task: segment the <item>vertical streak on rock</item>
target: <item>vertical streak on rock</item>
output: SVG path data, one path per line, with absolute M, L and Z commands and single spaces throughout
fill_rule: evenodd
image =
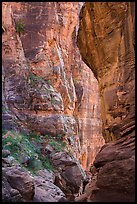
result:
M 55 136 L 58 134 L 64 134 L 70 141 L 70 145 L 76 156 L 80 161 L 84 169 L 87 169 L 92 164 L 96 154 L 104 143 L 101 132 L 101 125 L 98 89 L 98 83 L 91 71 L 84 63 L 81 59 L 79 51 L 76 44 L 76 36 L 77 36 L 79 12 L 83 3 L 71 2 L 12 2 L 5 5 L 11 5 L 13 13 L 12 20 L 17 21 L 23 21 L 25 25 L 25 32 L 20 34 L 20 38 L 15 31 L 15 25 L 10 25 L 9 30 L 5 35 L 7 38 L 14 33 L 15 38 L 11 47 L 10 57 L 12 60 L 17 62 L 12 70 L 15 74 L 11 81 L 16 95 L 14 102 L 12 101 L 17 108 L 16 112 L 20 120 L 22 121 L 22 128 L 26 128 L 23 125 L 24 123 L 30 131 L 35 131 L 40 134 L 50 134 Z M 17 71 L 22 76 L 25 72 L 26 68 L 26 74 L 24 77 L 24 83 L 18 87 L 18 81 L 15 83 Z M 8 66 L 5 66 L 7 58 L 3 55 L 4 63 L 4 67 L 7 72 L 6 77 L 8 81 L 10 77 L 8 74 Z M 5 19 L 6 13 L 4 9 L 3 21 L 8 23 L 9 19 Z M 20 112 L 17 107 L 22 107 Z M 25 90 L 20 91 L 21 86 Z M 6 91 L 5 95 L 10 96 Z M 6 84 L 6 90 L 9 85 Z M 9 40 L 8 44 L 13 41 Z M 18 68 L 19 62 L 21 67 Z M 19 48 L 15 46 L 19 44 Z M 23 82 L 21 78 L 19 82 Z M 17 50 L 20 51 L 17 55 Z M 11 72 L 11 66 L 9 70 Z

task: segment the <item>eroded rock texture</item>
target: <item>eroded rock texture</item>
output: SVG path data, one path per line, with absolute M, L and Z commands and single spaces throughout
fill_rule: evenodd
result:
M 80 9 L 83 3 L 73 2 L 17 2 L 3 3 L 2 16 L 3 26 L 5 30 L 3 34 L 2 44 L 3 64 L 3 128 L 23 130 L 27 132 L 35 131 L 39 134 L 48 134 L 56 136 L 61 134 L 65 139 L 77 158 L 80 160 L 84 169 L 89 168 L 101 146 L 105 143 L 102 136 L 101 129 L 102 125 L 100 115 L 100 111 L 98 87 L 97 81 L 90 70 L 81 59 L 76 43 L 76 38 L 78 27 L 78 17 Z M 16 32 L 15 27 L 20 22 L 25 24 L 24 32 Z
M 134 130 L 134 115 L 135 109 L 134 92 L 134 73 L 135 59 L 134 50 L 134 25 L 135 27 L 134 18 L 134 3 L 128 3 L 124 2 L 120 3 L 102 2 L 104 3 L 98 2 L 100 3 L 86 3 L 84 7 L 82 8 L 80 16 L 80 26 L 78 38 L 78 45 L 83 59 L 89 66 L 92 70 L 99 81 L 101 97 L 101 113 L 102 111 L 104 137 L 106 138 L 106 141 L 110 141 L 121 136 L 123 136 L 129 133 L 132 134 Z
M 31 176 L 29 172 L 25 170 L 18 164 L 18 166 L 16 165 L 9 167 L 6 166 L 2 168 L 2 201 L 5 202 L 59 202 L 60 198 L 64 201 L 68 201 L 67 200 L 64 193 L 63 193 L 59 187 L 54 184 L 55 177 L 54 177 L 53 173 L 51 173 L 45 169 L 46 170 L 41 170 L 39 171 L 37 176 L 35 175 Z
M 135 56 L 134 49 L 135 43 L 134 39 L 135 29 L 134 31 L 135 23 L 135 6 L 133 2 L 125 3 L 127 2 L 96 2 L 94 3 L 85 3 L 80 14 L 80 21 L 78 37 L 78 44 L 82 58 L 84 61 L 92 70 L 99 82 L 101 97 L 101 108 L 103 123 L 103 135 L 107 143 L 111 141 L 111 142 L 102 147 L 102 148 L 95 158 L 94 164 L 98 171 L 97 180 L 94 186 L 97 186 L 96 190 L 92 193 L 92 187 L 85 191 L 85 200 L 105 202 L 108 201 L 133 202 L 135 194 L 135 117 L 135 74 Z M 91 187 L 92 185 L 92 179 L 91 181 Z M 116 141 L 113 140 L 119 139 Z
M 2 188 L 3 202 L 31 202 L 33 198 L 35 190 L 34 183 L 34 182 L 31 176 L 20 167 L 16 167 L 14 166 L 12 167 L 6 167 L 1 170 L 3 171 L 2 174 L 3 178 L 1 179 L 3 180 L 2 184 Z

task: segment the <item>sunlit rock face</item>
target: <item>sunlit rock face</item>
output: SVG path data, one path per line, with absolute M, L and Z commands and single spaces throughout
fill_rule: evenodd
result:
M 55 136 L 62 134 L 65 139 L 72 150 L 74 154 L 81 163 L 84 169 L 88 169 L 93 162 L 96 155 L 104 143 L 102 135 L 102 124 L 100 115 L 100 103 L 98 87 L 98 83 L 89 67 L 83 62 L 76 44 L 76 38 L 79 26 L 79 13 L 83 3 L 73 2 L 9 2 L 3 3 L 2 20 L 5 30 L 2 37 L 3 71 L 3 128 L 23 130 L 27 132 L 31 131 L 35 131 L 40 134 L 49 134 Z M 15 27 L 19 22 L 24 23 L 24 32 L 17 33 Z
M 82 149 L 81 148 L 82 155 L 80 159 L 82 165 L 85 169 L 90 166 L 91 163 L 93 163 L 95 157 L 100 148 L 104 143 L 104 139 L 100 136 L 102 133 L 102 121 L 100 120 L 101 116 L 100 109 L 99 89 L 97 85 L 97 81 L 93 75 L 86 66 L 83 66 L 85 67 L 81 70 L 79 74 L 76 72 L 74 73 L 76 77 L 75 81 L 74 79 L 76 93 L 77 95 L 77 99 L 76 106 L 74 114 L 76 116 L 78 124 L 78 128 L 80 136 L 80 142 Z

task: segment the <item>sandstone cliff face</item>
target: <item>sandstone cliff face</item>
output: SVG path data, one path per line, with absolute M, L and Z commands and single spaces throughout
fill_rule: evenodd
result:
M 78 37 L 78 44 L 82 57 L 84 61 L 92 70 L 97 78 L 99 82 L 101 97 L 101 108 L 103 123 L 103 136 L 105 137 L 106 141 L 110 141 L 125 135 L 129 132 L 132 134 L 134 130 L 134 113 L 135 109 L 134 104 L 135 104 L 134 97 L 134 77 L 134 65 L 135 61 L 134 48 L 134 29 L 135 23 L 134 16 L 134 3 L 128 3 L 124 2 L 122 3 L 101 2 L 97 3 L 86 3 L 84 7 L 82 8 L 80 16 L 80 27 Z
M 135 4 L 132 2 L 96 2 L 94 3 L 85 3 L 81 10 L 80 17 L 80 22 L 78 36 L 78 46 L 83 60 L 91 69 L 99 82 L 99 85 L 101 97 L 101 113 L 103 121 L 103 136 L 108 144 L 104 145 L 96 157 L 94 162 L 97 172 L 96 182 L 92 180 L 82 196 L 81 199 L 86 201 L 105 202 L 109 201 L 112 202 L 134 202 L 135 198 L 135 128 L 135 83 L 135 54 L 134 49 L 135 43 L 134 39 L 135 29 Z
M 88 169 L 93 162 L 96 155 L 100 148 L 104 143 L 101 131 L 102 125 L 100 115 L 100 102 L 98 90 L 98 84 L 90 69 L 82 61 L 76 43 L 76 38 L 78 27 L 78 14 L 83 3 L 71 2 L 16 2 L 4 3 L 3 1 L 2 20 L 5 30 L 2 41 L 3 75 L 3 127 L 9 129 L 23 130 L 27 132 L 35 131 L 39 134 L 49 134 L 55 136 L 62 135 L 76 156 L 80 161 L 84 169 Z M 25 27 L 24 32 L 18 34 L 14 28 L 19 21 L 24 23 Z

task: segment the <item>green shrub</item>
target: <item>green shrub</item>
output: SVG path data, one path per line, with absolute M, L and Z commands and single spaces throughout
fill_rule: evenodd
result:
M 2 135 L 5 135 L 8 131 L 9 130 L 2 129 Z
M 78 81 L 77 79 L 73 79 L 74 86 L 75 85 L 79 82 Z
M 38 135 L 33 131 L 27 136 L 30 138 L 37 137 Z
M 66 146 L 66 142 L 62 141 L 61 140 L 61 144 L 64 149 Z
M 63 137 L 62 134 L 57 134 L 57 138 L 58 140 L 62 140 Z
M 8 156 L 7 152 L 2 151 L 2 158 L 6 158 Z
M 53 167 L 48 157 L 45 157 L 45 161 L 43 161 L 43 166 L 50 171 L 53 171 Z
M 58 144 L 57 143 L 54 139 L 50 139 L 50 140 L 49 144 L 53 147 L 54 147 Z
M 42 136 L 38 135 L 34 132 L 30 133 L 27 137 L 29 140 L 30 141 L 34 141 L 40 143 L 42 138 Z
M 66 144 L 65 142 L 59 141 L 55 141 L 54 139 L 50 139 L 49 144 L 53 147 L 56 152 L 64 151 L 62 150 L 65 148 Z
M 35 81 L 37 80 L 36 75 L 32 74 L 30 74 L 29 79 L 29 83 L 33 85 L 37 82 Z
M 7 137 L 2 139 L 2 144 L 3 148 L 10 151 L 11 152 L 17 152 L 21 149 L 20 144 L 20 138 L 16 138 L 16 140 L 12 135 L 8 135 Z
M 67 149 L 68 155 L 71 157 L 73 154 L 71 150 L 69 149 Z
M 54 104 L 56 103 L 56 100 L 53 96 L 51 99 L 51 103 Z
M 7 135 L 7 130 L 3 130 L 3 134 L 2 143 L 3 149 L 6 149 L 10 151 L 12 156 L 19 162 L 21 166 L 23 166 L 32 173 L 36 173 L 37 170 L 46 168 L 50 171 L 53 171 L 53 167 L 50 161 L 49 157 L 41 154 L 42 142 L 47 142 L 54 148 L 56 152 L 62 151 L 66 144 L 61 140 L 62 136 L 61 134 L 57 135 L 58 138 L 54 138 L 54 140 L 50 135 L 46 135 L 44 136 L 38 135 L 34 132 L 30 133 L 32 134 L 27 135 L 15 132 L 16 131 L 9 131 Z M 25 157 L 31 158 L 25 163 L 24 161 L 22 164 L 22 159 Z
M 31 73 L 29 77 L 29 83 L 33 85 L 33 86 L 38 83 L 41 82 L 46 83 L 46 81 L 44 77 L 35 75 L 36 74 Z
M 52 84 L 50 80 L 46 80 L 46 83 L 50 85 L 52 85 Z
M 43 169 L 42 168 L 42 163 L 39 159 L 34 156 L 31 156 L 28 164 L 28 167 L 36 171 L 37 170 Z
M 50 137 L 49 135 L 45 135 L 44 138 L 48 140 Z
M 19 21 L 17 22 L 16 23 L 16 27 L 15 25 L 16 32 L 20 33 L 19 34 L 19 35 L 23 32 L 25 31 L 25 26 L 24 22 L 20 21 Z

